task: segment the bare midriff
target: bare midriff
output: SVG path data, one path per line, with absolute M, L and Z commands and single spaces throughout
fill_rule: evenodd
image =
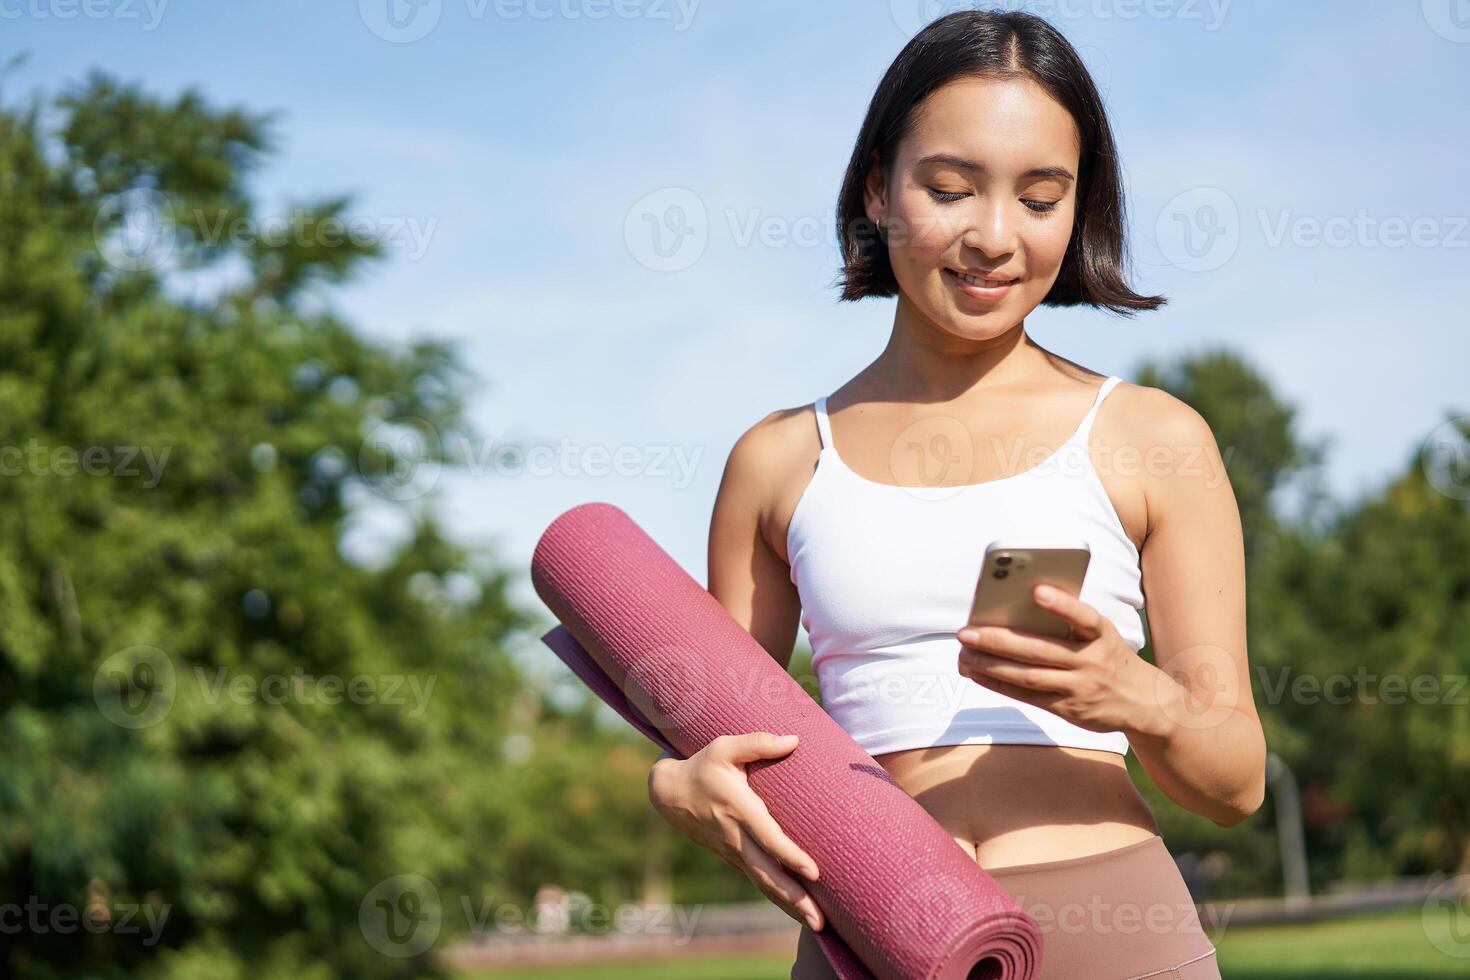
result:
M 1152 813 L 1130 779 L 1123 756 L 1114 752 L 1043 745 L 976 745 L 970 744 L 909 749 L 875 755 L 876 760 L 985 869 L 1094 855 L 1131 844 L 1160 832 Z

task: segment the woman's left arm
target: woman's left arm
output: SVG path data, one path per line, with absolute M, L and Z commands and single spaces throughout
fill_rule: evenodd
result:
M 1139 429 L 1126 440 L 1132 452 L 1111 457 L 1138 463 L 1147 503 L 1147 527 L 1140 555 L 1149 631 L 1156 664 L 1145 662 L 1094 607 L 1073 596 L 1038 589 L 1037 601 L 1071 623 L 1072 636 L 1061 640 L 1001 627 L 962 627 L 959 673 L 999 692 L 1045 708 L 1091 731 L 1125 731 L 1135 755 L 1157 785 L 1176 803 L 1223 826 L 1235 825 L 1259 809 L 1265 793 L 1265 740 L 1251 690 L 1247 659 L 1243 536 L 1238 506 L 1215 439 L 1205 420 L 1189 405 L 1155 388 L 1148 397 L 1153 411 L 1138 413 Z
M 1240 822 L 1260 808 L 1265 792 L 1265 739 L 1253 697 L 1247 657 L 1244 547 L 1240 514 L 1221 453 L 1206 421 L 1190 405 L 1168 396 L 1169 409 L 1150 420 L 1148 441 L 1161 465 L 1142 466 L 1148 513 L 1148 528 L 1141 553 L 1142 578 L 1151 644 L 1160 678 L 1157 708 L 1145 723 L 1128 732 L 1131 747 L 1155 783 L 1177 803 L 1226 827 Z M 1143 446 L 1145 464 L 1150 446 Z

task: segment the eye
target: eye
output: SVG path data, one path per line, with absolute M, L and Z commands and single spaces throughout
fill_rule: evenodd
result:
M 945 203 L 952 203 L 970 195 L 962 192 L 945 192 L 929 186 L 928 191 L 935 200 Z M 1023 199 L 1023 204 L 1030 210 L 1039 214 L 1046 214 L 1055 210 L 1058 202 L 1046 202 L 1027 199 Z

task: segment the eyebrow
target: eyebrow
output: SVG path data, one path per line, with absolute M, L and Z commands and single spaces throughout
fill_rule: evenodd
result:
M 966 170 L 985 172 L 985 168 L 979 163 L 950 154 L 939 153 L 926 156 L 917 161 L 917 165 L 921 166 L 932 163 L 943 164 Z M 1028 170 L 1021 175 L 1022 178 L 1036 177 L 1061 179 L 1067 181 L 1076 180 L 1071 172 L 1061 167 L 1039 167 Z

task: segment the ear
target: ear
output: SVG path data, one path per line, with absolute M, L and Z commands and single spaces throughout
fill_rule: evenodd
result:
M 865 209 L 868 218 L 876 224 L 887 215 L 887 176 L 883 171 L 879 161 L 878 153 L 875 149 L 870 155 L 864 185 Z

